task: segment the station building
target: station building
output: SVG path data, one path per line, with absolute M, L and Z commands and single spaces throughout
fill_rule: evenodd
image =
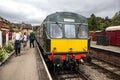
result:
M 11 25 L 14 31 L 17 25 L 18 29 L 19 27 L 22 33 L 26 32 L 27 34 L 31 34 L 30 33 L 32 30 L 32 25 L 31 24 L 21 23 L 22 24 L 16 23 L 11 23 Z
M 0 30 L 4 31 L 8 31 L 10 28 L 10 22 L 7 20 L 1 17 L 0 18 Z

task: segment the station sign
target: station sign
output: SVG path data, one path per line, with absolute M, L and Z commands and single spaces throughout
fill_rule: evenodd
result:
M 75 22 L 75 19 L 72 19 L 64 18 L 64 21 L 67 22 Z

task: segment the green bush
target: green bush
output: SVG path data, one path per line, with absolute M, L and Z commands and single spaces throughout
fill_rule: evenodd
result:
M 0 61 L 2 61 L 6 56 L 8 54 L 4 48 L 3 47 L 0 51 Z
M 3 52 L 1 48 L 0 50 L 0 60 L 1 62 L 4 58 Z
M 9 52 L 13 51 L 14 48 L 12 44 L 10 43 L 9 42 L 8 46 L 4 46 L 3 48 L 5 49 L 7 53 L 11 53 Z
M 0 61 L 1 61 L 7 56 L 8 56 L 9 53 L 13 51 L 14 48 L 12 44 L 9 42 L 8 45 L 7 45 L 0 49 Z

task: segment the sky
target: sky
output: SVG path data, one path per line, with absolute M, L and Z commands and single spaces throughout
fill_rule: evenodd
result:
M 40 25 L 44 19 L 45 19 L 47 15 L 57 12 L 72 12 L 80 14 L 86 17 L 90 17 L 90 16 L 92 13 L 96 15 L 96 16 L 103 17 L 103 18 L 107 16 L 110 18 L 112 18 L 115 14 L 116 12 L 120 11 L 120 0 L 0 0 L 0 17 L 1 17 L 13 23 L 20 23 L 24 22 L 28 24 L 36 25 Z

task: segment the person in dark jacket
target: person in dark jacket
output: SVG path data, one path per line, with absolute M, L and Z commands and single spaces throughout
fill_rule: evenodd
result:
M 29 36 L 30 42 L 30 49 L 32 45 L 34 49 L 34 44 L 35 36 L 33 32 L 31 32 Z

